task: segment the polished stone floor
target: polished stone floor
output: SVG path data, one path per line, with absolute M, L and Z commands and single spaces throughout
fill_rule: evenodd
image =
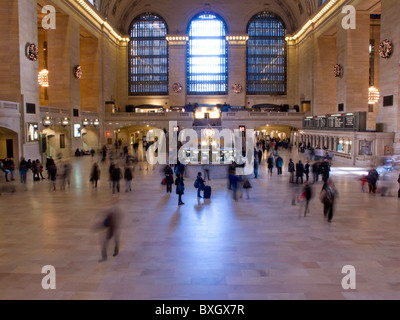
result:
M 161 178 L 160 167 L 141 164 L 135 168 L 132 192 L 123 191 L 113 197 L 107 178 L 107 166 L 101 165 L 102 175 L 98 190 L 93 189 L 89 182 L 89 175 L 92 159 L 88 156 L 70 160 L 73 167 L 71 186 L 64 191 L 49 191 L 48 179 L 34 184 L 30 173 L 26 188 L 17 181 L 7 183 L 1 178 L 0 247 L 0 299 L 258 299 L 400 299 L 400 201 L 397 197 L 397 173 L 392 174 L 391 194 L 386 197 L 362 193 L 358 179 L 363 170 L 335 163 L 331 174 L 339 191 L 334 219 L 330 224 L 323 218 L 322 207 L 318 197 L 322 183 L 313 186 L 315 195 L 311 205 L 311 215 L 303 218 L 300 204 L 291 206 L 292 193 L 300 191 L 288 183 L 288 174 L 268 177 L 264 161 L 261 165 L 259 180 L 253 179 L 249 201 L 245 194 L 234 203 L 224 180 L 210 180 L 213 191 L 211 200 L 197 199 L 193 181 L 186 181 L 185 204 L 179 207 L 176 193 L 166 194 L 164 186 L 160 185 Z M 120 255 L 99 264 L 102 233 L 94 231 L 92 227 L 101 220 L 103 211 L 116 200 L 123 213 Z M 341 283 L 344 276 L 341 272 L 344 265 L 353 265 L 356 270 L 356 290 L 343 290 Z M 43 290 L 41 284 L 44 275 L 41 271 L 44 265 L 53 265 L 56 271 L 56 290 Z M 16 186 L 16 192 L 8 193 L 10 184 Z M 296 160 L 304 156 L 294 152 L 291 156 Z M 288 154 L 283 152 L 286 170 Z

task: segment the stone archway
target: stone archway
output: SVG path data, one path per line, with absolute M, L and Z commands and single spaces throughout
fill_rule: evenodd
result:
M 13 158 L 16 164 L 19 160 L 18 134 L 15 132 L 7 128 L 1 127 L 0 128 L 0 159 L 11 158 Z

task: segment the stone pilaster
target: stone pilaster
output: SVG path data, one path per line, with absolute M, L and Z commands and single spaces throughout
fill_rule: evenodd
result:
M 246 106 L 246 43 L 248 39 L 248 34 L 243 34 L 241 35 L 227 35 L 228 45 L 228 102 L 226 102 L 232 106 Z M 241 92 L 234 92 L 235 84 L 236 88 L 241 87 Z
M 30 122 L 39 124 L 40 120 L 40 110 L 39 91 L 38 76 L 39 66 L 38 61 L 32 61 L 26 58 L 26 43 L 34 43 L 38 46 L 38 35 L 37 0 L 18 0 L 18 15 L 19 19 L 18 23 L 19 27 L 19 58 L 20 62 L 19 66 L 20 78 L 20 93 L 22 97 L 21 104 L 21 129 L 19 139 L 21 142 L 21 146 L 20 155 L 29 158 L 40 158 L 39 154 L 39 145 L 38 141 L 26 143 L 25 139 L 26 123 Z M 32 103 L 36 105 L 36 114 L 26 114 L 25 103 Z M 10 52 L 15 54 L 16 51 L 10 50 Z M 13 66 L 17 69 L 18 69 L 18 66 Z
M 321 37 L 317 39 L 316 52 L 316 75 L 314 85 L 315 85 L 314 96 L 314 111 L 316 115 L 332 114 L 337 112 L 336 99 L 336 79 L 333 72 L 336 61 L 336 39 L 331 37 Z
M 343 14 L 338 15 L 337 28 L 337 63 L 343 66 L 344 70 L 342 79 L 337 77 L 336 104 L 344 103 L 344 108 L 345 112 L 368 111 L 368 98 L 369 76 L 369 54 L 370 32 L 370 14 L 367 12 L 356 12 L 356 29 L 343 29 L 342 22 Z
M 186 52 L 188 37 L 185 35 L 168 35 L 167 37 L 169 48 L 168 46 L 169 52 L 169 106 L 185 106 L 186 104 L 187 81 L 186 78 Z M 180 84 L 182 88 L 180 92 L 174 91 L 174 84 Z
M 400 6 L 398 1 L 394 0 L 387 0 L 382 1 L 381 14 L 381 40 L 387 39 L 392 42 L 394 50 L 390 58 L 386 59 L 380 59 L 380 84 L 379 82 L 381 97 L 379 104 L 379 114 L 377 118 L 378 123 L 382 123 L 385 132 L 395 132 L 395 139 L 393 148 L 395 154 L 400 154 L 400 122 L 399 107 L 400 103 L 399 99 L 400 77 L 399 63 L 400 59 L 400 24 L 397 22 L 400 15 Z M 383 97 L 393 95 L 393 106 L 383 107 Z M 379 44 L 377 44 L 377 48 L 379 51 Z

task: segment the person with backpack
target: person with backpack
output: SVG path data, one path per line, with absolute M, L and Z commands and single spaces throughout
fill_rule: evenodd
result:
M 197 193 L 197 197 L 199 198 L 203 198 L 202 197 L 200 193 L 204 190 L 205 184 L 205 182 L 203 178 L 202 177 L 202 173 L 200 172 L 198 172 L 198 175 L 194 184 L 194 187 L 198 189 Z

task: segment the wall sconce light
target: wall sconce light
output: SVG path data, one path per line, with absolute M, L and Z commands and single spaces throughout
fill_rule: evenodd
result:
M 47 117 L 43 120 L 43 125 L 46 126 L 50 126 L 52 124 L 52 120 L 49 116 L 45 116 Z
M 89 124 L 89 120 L 88 119 L 84 119 L 82 123 L 83 125 L 84 126 L 90 125 Z
M 92 123 L 96 126 L 100 125 L 99 124 L 99 120 L 97 119 Z
M 65 126 L 67 126 L 69 124 L 69 120 L 66 116 L 62 121 L 62 125 Z

